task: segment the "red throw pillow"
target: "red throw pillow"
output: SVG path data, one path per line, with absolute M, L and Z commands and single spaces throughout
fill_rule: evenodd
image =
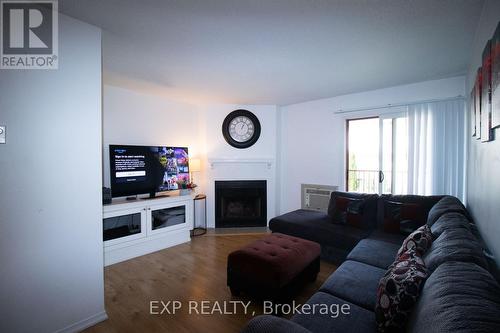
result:
M 353 199 L 346 197 L 337 196 L 335 199 L 335 210 L 337 211 L 344 212 L 346 211 L 349 204 Z
M 335 199 L 335 210 L 333 214 L 333 223 L 344 224 L 360 228 L 362 227 L 362 211 L 364 200 L 338 196 Z
M 380 332 L 403 332 L 408 318 L 420 294 L 421 288 L 428 274 L 427 269 L 422 259 L 416 251 L 410 250 L 399 256 L 379 282 L 377 293 L 377 302 L 375 308 L 375 312 L 378 330 Z
M 399 250 L 397 256 L 398 257 L 404 253 L 409 250 L 415 250 L 419 256 L 423 256 L 431 246 L 433 239 L 432 233 L 428 225 L 426 224 L 416 230 L 407 237 L 403 242 L 402 246 Z
M 425 224 L 425 209 L 420 204 L 414 203 L 404 203 L 398 202 L 386 201 L 384 208 L 384 220 L 383 227 L 384 231 L 391 233 L 402 233 L 402 221 L 406 225 L 412 225 L 412 231 L 416 228 Z

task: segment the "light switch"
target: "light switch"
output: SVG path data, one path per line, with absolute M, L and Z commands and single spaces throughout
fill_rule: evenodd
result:
M 6 127 L 2 125 L 1 127 L 0 125 L 0 144 L 5 144 L 6 142 Z

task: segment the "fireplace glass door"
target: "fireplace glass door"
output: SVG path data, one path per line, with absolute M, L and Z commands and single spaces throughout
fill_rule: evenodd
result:
M 215 190 L 216 227 L 258 227 L 267 225 L 267 206 L 266 181 L 256 180 L 242 180 L 240 181 L 216 181 Z

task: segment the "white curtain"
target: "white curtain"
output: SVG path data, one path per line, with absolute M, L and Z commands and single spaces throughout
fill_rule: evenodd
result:
M 464 200 L 465 169 L 465 104 L 463 99 L 456 99 L 422 104 L 408 105 L 408 112 L 408 190 L 409 194 L 430 195 L 438 195 L 443 194 L 452 195 Z

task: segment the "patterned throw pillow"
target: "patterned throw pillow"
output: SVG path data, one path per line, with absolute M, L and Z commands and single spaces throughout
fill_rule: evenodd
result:
M 414 203 L 405 203 L 389 201 L 385 201 L 384 206 L 384 220 L 383 227 L 384 231 L 391 233 L 404 233 L 408 234 L 407 230 L 402 230 L 402 221 L 406 225 L 414 225 L 413 231 L 417 227 L 425 224 L 426 222 L 425 210 L 420 204 Z
M 414 249 L 418 255 L 423 256 L 431 246 L 433 239 L 432 233 L 428 225 L 423 225 L 408 236 L 403 242 L 402 246 L 399 250 L 397 254 L 396 258 L 403 254 L 406 251 Z
M 362 213 L 364 202 L 364 200 L 338 196 L 335 199 L 335 211 L 333 215 L 333 223 L 345 224 L 360 228 L 362 227 Z
M 379 283 L 377 291 L 377 302 L 375 308 L 375 312 L 378 330 L 380 332 L 403 332 L 408 318 L 418 298 L 423 283 L 427 277 L 427 269 L 421 257 L 413 250 L 409 250 L 401 255 L 390 267 Z

